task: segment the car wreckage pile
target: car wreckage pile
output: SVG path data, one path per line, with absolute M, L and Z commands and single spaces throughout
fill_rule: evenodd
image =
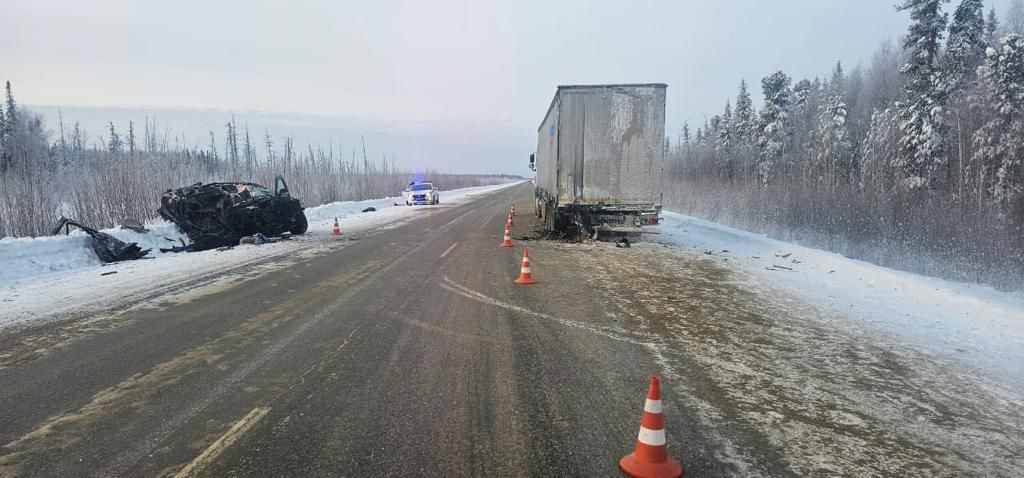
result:
M 259 184 L 244 182 L 197 183 L 190 186 L 166 191 L 161 197 L 158 214 L 166 220 L 174 223 L 189 237 L 191 244 L 160 250 L 164 252 L 202 251 L 210 249 L 236 246 L 243 242 L 258 244 L 271 241 L 265 238 L 306 232 L 308 224 L 299 200 L 291 198 L 284 179 L 278 175 L 273 191 Z M 143 250 L 135 243 L 126 243 L 104 233 L 62 217 L 52 234 L 58 234 L 63 228 L 67 234 L 71 226 L 78 227 L 90 235 L 92 248 L 103 263 L 142 259 L 150 250 Z M 255 241 L 242 241 L 252 236 Z

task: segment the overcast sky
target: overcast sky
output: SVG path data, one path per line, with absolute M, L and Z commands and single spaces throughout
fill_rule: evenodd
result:
M 306 1 L 228 2 L 177 0 L 173 2 L 53 0 L 5 0 L 1 9 L 6 20 L 0 30 L 0 79 L 12 80 L 17 98 L 26 104 L 104 107 L 74 110 L 87 125 L 104 121 L 92 115 L 126 115 L 141 107 L 235 111 L 246 121 L 250 112 L 263 112 L 273 126 L 291 122 L 293 129 L 320 128 L 320 133 L 349 141 L 360 132 L 377 135 L 376 151 L 396 155 L 407 165 L 427 163 L 450 170 L 525 173 L 525 157 L 535 146 L 535 131 L 558 84 L 638 82 L 668 82 L 668 131 L 672 136 L 684 120 L 703 121 L 704 115 L 717 113 L 743 77 L 758 91 L 761 77 L 780 68 L 795 77 L 824 75 L 837 59 L 851 66 L 870 55 L 882 40 L 897 37 L 907 28 L 907 13 L 894 11 L 895 0 L 509 1 Z M 170 126 L 196 137 L 227 118 L 208 111 L 191 121 L 178 115 Z M 304 132 L 270 130 L 275 136 Z M 333 135 L 326 131 L 335 126 L 345 130 Z M 1002 13 L 1005 0 L 995 4 Z

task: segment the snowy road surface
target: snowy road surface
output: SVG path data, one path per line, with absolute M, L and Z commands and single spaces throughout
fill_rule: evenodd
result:
M 693 476 L 1015 476 L 1024 464 L 1024 406 L 1014 375 L 990 373 L 1016 339 L 1014 297 L 982 289 L 998 316 L 970 322 L 982 349 L 960 354 L 942 352 L 930 335 L 898 330 L 923 320 L 917 315 L 895 326 L 887 318 L 914 305 L 853 289 L 845 260 L 743 234 L 686 218 L 670 217 L 662 241 L 621 249 L 606 243 L 576 244 L 542 240 L 531 215 L 532 188 L 520 185 L 428 208 L 402 209 L 400 222 L 364 230 L 338 242 L 327 235 L 329 211 L 304 242 L 258 249 L 259 258 L 243 259 L 226 254 L 256 254 L 246 249 L 116 266 L 118 274 L 103 276 L 99 267 L 72 273 L 92 289 L 66 294 L 59 306 L 35 297 L 62 289 L 34 280 L 3 289 L 25 315 L 2 314 L 9 325 L 0 339 L 0 476 L 272 476 L 409 476 L 617 476 L 617 459 L 634 448 L 647 375 L 662 375 L 668 447 Z M 516 249 L 498 249 L 505 212 L 513 201 L 520 212 L 512 234 Z M 537 285 L 515 286 L 522 246 L 528 247 Z M 219 262 L 192 278 L 171 263 L 193 256 Z M 956 325 L 955 307 L 976 297 L 962 290 L 959 298 L 947 298 L 940 323 Z M 855 309 L 877 299 L 889 313 L 868 319 Z M 889 272 L 864 265 L 856 274 L 878 285 Z M 914 278 L 903 278 L 907 293 L 930 301 Z M 984 324 L 1008 330 L 1004 348 Z M 140 292 L 117 292 L 135 281 Z

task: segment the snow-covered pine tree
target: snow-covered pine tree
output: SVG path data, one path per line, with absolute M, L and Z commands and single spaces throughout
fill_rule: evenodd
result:
M 120 135 L 117 131 L 113 122 L 108 122 L 108 129 L 110 136 L 108 143 L 108 150 L 115 158 L 119 157 L 123 149 L 123 144 Z
M 970 96 L 976 95 L 977 69 L 985 59 L 986 40 L 985 23 L 982 0 L 962 0 L 954 12 L 944 55 L 941 60 L 945 92 L 949 106 L 947 118 L 951 130 L 948 136 L 950 185 L 959 194 L 963 193 L 964 165 L 972 153 L 971 146 L 973 133 L 978 127 L 977 115 L 972 112 Z
M 999 49 L 988 48 L 985 64 L 979 70 L 980 78 L 984 91 L 984 100 L 987 120 L 975 135 L 974 167 L 978 176 L 977 180 L 982 190 L 987 186 L 993 201 L 1004 213 L 1015 207 L 1019 207 L 1024 189 L 1022 182 L 1022 162 L 1024 158 L 1024 62 L 1024 36 L 1011 34 L 1001 39 Z
M 949 36 L 946 46 L 945 54 L 942 59 L 945 84 L 948 93 L 954 94 L 967 88 L 975 79 L 977 67 L 981 65 L 985 57 L 985 39 L 986 29 L 982 6 L 982 0 L 962 0 L 955 11 L 949 29 Z
M 733 116 L 732 141 L 734 154 L 737 158 L 736 168 L 739 174 L 748 177 L 753 173 L 755 160 L 754 147 L 756 143 L 755 131 L 756 115 L 746 81 L 741 80 L 737 94 Z
M 773 169 L 784 155 L 789 123 L 789 115 L 792 99 L 792 94 L 790 90 L 791 78 L 780 70 L 762 79 L 762 88 L 765 101 L 764 106 L 761 111 L 758 129 L 758 144 L 760 151 L 757 161 L 757 175 L 762 187 L 767 187 L 772 177 Z
M 854 173 L 854 149 L 847 122 L 848 118 L 848 109 L 843 99 L 842 82 L 832 81 L 826 98 L 820 109 L 816 137 L 817 141 L 816 150 L 818 167 L 824 169 L 824 179 L 830 187 L 849 184 Z
M 720 125 L 717 133 L 716 156 L 718 158 L 719 166 L 723 174 L 729 181 L 733 180 L 735 172 L 735 159 L 733 155 L 732 144 L 733 112 L 730 102 L 727 99 L 724 110 L 720 118 Z
M 905 100 L 899 104 L 901 116 L 900 128 L 903 134 L 900 141 L 896 169 L 903 171 L 903 185 L 912 189 L 924 188 L 941 189 L 947 176 L 947 161 L 944 146 L 945 121 L 944 116 L 945 97 L 941 71 L 937 66 L 940 43 L 947 21 L 947 16 L 940 7 L 949 0 L 906 0 L 896 7 L 900 10 L 909 10 L 912 23 L 902 43 L 907 53 L 907 61 L 900 70 L 905 78 Z
M 989 10 L 985 25 L 985 38 L 987 46 L 995 47 L 998 41 L 998 34 L 1000 26 L 995 9 L 994 7 Z
M 815 168 L 813 163 L 815 142 L 814 137 L 816 126 L 817 109 L 819 92 L 816 85 L 806 78 L 795 83 L 793 87 L 793 98 L 792 115 L 790 119 L 792 134 L 789 139 L 792 143 L 788 149 L 793 152 L 791 160 L 795 163 L 786 165 L 786 170 L 799 172 L 806 178 L 813 174 Z
M 893 168 L 897 158 L 897 145 L 902 134 L 899 128 L 899 112 L 893 108 L 889 108 L 882 110 L 876 109 L 872 114 L 871 121 L 864 141 L 862 158 L 859 165 L 860 171 L 860 185 L 862 189 L 874 191 L 882 195 L 888 194 L 892 189 L 896 173 Z

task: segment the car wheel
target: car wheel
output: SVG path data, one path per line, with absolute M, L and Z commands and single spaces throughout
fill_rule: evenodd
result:
M 308 229 L 308 223 L 304 213 L 300 212 L 293 218 L 293 222 L 290 231 L 292 234 L 299 235 L 304 234 Z

